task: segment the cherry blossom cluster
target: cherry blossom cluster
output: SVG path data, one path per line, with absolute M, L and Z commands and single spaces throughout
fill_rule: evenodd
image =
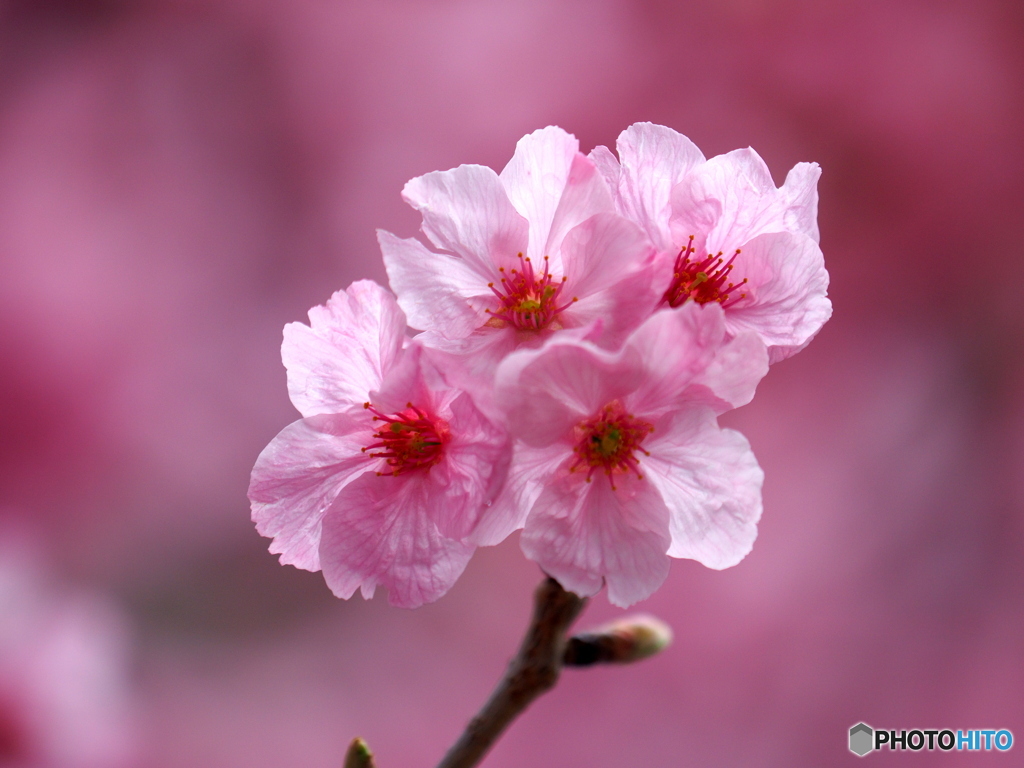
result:
M 291 400 L 304 418 L 285 428 L 263 451 L 254 468 L 249 492 L 254 522 L 284 563 L 322 572 L 333 593 L 343 598 L 385 586 L 391 603 L 411 608 L 436 599 L 453 586 L 477 546 L 495 545 L 519 529 L 522 551 L 567 589 L 587 597 L 607 585 L 609 601 L 623 607 L 650 596 L 667 577 L 670 558 L 691 558 L 717 570 L 737 564 L 751 549 L 761 511 L 762 472 L 744 436 L 718 425 L 717 415 L 750 401 L 768 366 L 803 349 L 832 313 L 817 226 L 817 164 L 799 163 L 777 188 L 763 160 L 750 148 L 707 159 L 688 138 L 666 127 L 638 122 L 618 136 L 617 155 L 603 146 L 583 155 L 575 137 L 554 126 L 523 137 L 502 172 L 474 164 L 426 174 L 407 182 L 402 197 L 421 214 L 424 241 L 378 232 L 392 293 L 372 282 L 361 280 L 310 311 L 310 324 L 287 324 L 282 352 Z

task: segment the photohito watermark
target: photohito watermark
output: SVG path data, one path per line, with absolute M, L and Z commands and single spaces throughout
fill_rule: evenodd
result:
M 1014 739 L 1012 732 L 1007 729 L 975 729 L 969 730 L 929 729 L 893 730 L 875 729 L 862 722 L 849 728 L 849 750 L 862 757 L 873 751 L 882 749 L 919 751 L 924 750 L 994 751 L 1005 752 L 1012 747 Z

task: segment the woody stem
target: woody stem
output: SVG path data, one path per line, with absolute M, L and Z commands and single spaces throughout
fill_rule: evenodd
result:
M 567 630 L 586 606 L 587 600 L 564 590 L 553 578 L 546 578 L 537 588 L 534 595 L 534 610 L 529 627 L 517 654 L 512 660 L 502 680 L 477 715 L 472 719 L 459 739 L 440 762 L 437 768 L 470 768 L 477 765 L 508 725 L 540 695 L 554 687 L 562 670 Z

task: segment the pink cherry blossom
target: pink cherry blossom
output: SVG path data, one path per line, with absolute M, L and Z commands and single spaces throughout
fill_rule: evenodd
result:
M 422 230 L 438 254 L 415 239 L 402 239 L 381 230 L 379 240 L 392 287 L 413 328 L 424 330 L 421 342 L 467 360 L 474 372 L 490 376 L 499 359 L 521 345 L 536 346 L 560 329 L 595 328 L 603 343 L 616 344 L 648 314 L 659 298 L 649 267 L 654 250 L 638 226 L 617 215 L 611 192 L 595 164 L 580 153 L 577 138 L 554 126 L 523 136 L 509 164 L 498 174 L 484 166 L 468 165 L 415 178 L 404 187 L 403 198 L 423 215 Z
M 655 278 L 664 303 L 674 308 L 686 303 L 719 303 L 726 311 L 726 325 L 731 334 L 752 329 L 766 343 L 772 363 L 790 356 L 806 346 L 832 313 L 827 295 L 828 277 L 818 242 L 816 183 L 821 171 L 815 163 L 799 163 L 790 171 L 783 186 L 777 189 L 765 162 L 751 149 L 741 149 L 706 160 L 691 141 L 670 128 L 639 122 L 626 129 L 617 140 L 618 159 L 605 147 L 597 147 L 590 155 L 616 194 L 617 210 L 643 228 L 659 250 Z
M 480 412 L 469 393 L 450 386 L 421 344 L 406 345 L 404 316 L 390 293 L 371 281 L 359 281 L 310 312 L 310 326 L 294 323 L 286 326 L 282 351 L 292 400 L 304 417 L 284 429 L 262 452 L 254 468 L 249 490 L 253 519 L 260 533 L 273 539 L 269 551 L 281 554 L 281 562 L 309 570 L 321 570 L 335 595 L 347 599 L 358 589 L 369 599 L 379 584 L 388 588 L 390 603 L 409 608 L 437 599 L 448 590 L 464 569 L 475 547 L 463 541 L 504 481 L 509 457 L 508 435 Z
M 751 549 L 761 511 L 760 489 L 763 475 L 744 437 L 717 425 L 716 413 L 748 401 L 768 366 L 766 349 L 754 333 L 745 330 L 728 340 L 722 307 L 688 304 L 677 311 L 663 310 L 653 315 L 614 352 L 582 340 L 559 336 L 538 349 L 517 351 L 504 360 L 497 371 L 497 391 L 519 443 L 506 491 L 488 522 L 475 533 L 476 540 L 488 543 L 522 525 L 522 550 L 568 590 L 591 596 L 606 582 L 611 603 L 625 607 L 650 595 L 667 576 L 670 557 L 695 559 L 714 569 L 735 565 Z

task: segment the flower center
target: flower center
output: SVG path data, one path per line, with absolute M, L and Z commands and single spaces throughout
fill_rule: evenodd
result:
M 373 436 L 377 441 L 363 448 L 372 457 L 384 459 L 390 471 L 378 471 L 376 475 L 397 475 L 420 468 L 428 469 L 441 460 L 445 446 L 450 436 L 447 422 L 432 417 L 411 403 L 407 403 L 407 409 L 389 416 L 379 411 L 367 402 L 363 406 L 374 414 L 373 421 L 383 423 Z
M 544 271 L 538 274 L 534 269 L 530 259 L 519 252 L 520 269 L 512 269 L 506 274 L 504 267 L 500 268 L 500 287 L 491 282 L 487 285 L 502 303 L 497 311 L 486 310 L 491 316 L 491 321 L 507 324 L 522 330 L 541 330 L 549 325 L 559 313 L 575 302 L 577 297 L 559 306 L 559 298 L 567 278 L 556 281 L 550 273 L 548 256 L 544 256 Z
M 651 455 L 640 446 L 647 435 L 654 431 L 654 426 L 626 412 L 617 400 L 608 404 L 593 416 L 579 423 L 575 429 L 577 441 L 574 448 L 575 460 L 570 468 L 571 472 L 586 468 L 588 483 L 596 470 L 603 470 L 612 482 L 612 489 L 615 490 L 613 474 L 632 472 L 640 479 L 644 478 L 639 469 L 639 462 L 634 454 L 637 450 L 646 455 Z
M 708 254 L 705 258 L 698 260 L 691 258 L 694 253 L 693 242 L 694 236 L 690 235 L 688 244 L 677 255 L 674 266 L 672 281 L 662 300 L 675 309 L 690 299 L 702 305 L 709 302 L 720 302 L 724 308 L 730 306 L 747 296 L 744 292 L 734 298 L 730 298 L 737 288 L 747 283 L 746 277 L 740 283 L 726 282 L 734 267 L 733 263 L 741 251 L 737 249 L 734 254 L 728 261 L 724 260 L 722 251 L 715 255 Z

